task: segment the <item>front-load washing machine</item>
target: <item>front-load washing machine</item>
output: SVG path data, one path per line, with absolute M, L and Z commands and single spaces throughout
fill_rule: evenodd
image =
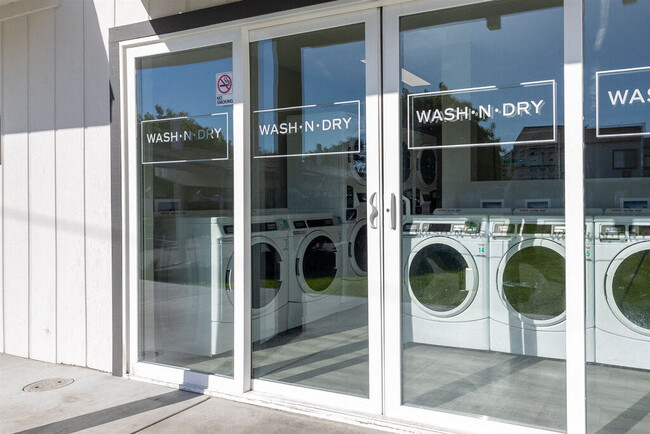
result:
M 565 358 L 566 351 L 565 330 L 565 307 L 566 303 L 565 286 L 565 222 L 563 209 L 534 209 L 524 208 L 515 210 L 512 217 L 490 217 L 490 331 L 491 349 L 495 351 L 561 359 Z M 586 251 L 593 252 L 593 223 L 587 220 L 585 234 Z M 593 268 L 586 266 L 587 289 L 593 281 Z M 587 305 L 593 303 L 587 290 Z M 593 330 L 593 323 L 587 326 Z
M 644 369 L 650 369 L 650 209 L 626 209 L 607 209 L 604 216 L 595 218 L 596 241 L 595 246 L 596 278 L 595 293 L 596 320 L 595 347 L 596 362 L 605 364 Z
M 289 234 L 290 256 L 291 257 L 289 303 L 288 308 L 288 328 L 295 328 L 354 307 L 366 301 L 363 297 L 344 295 L 344 262 L 347 245 L 342 235 L 343 226 L 341 217 L 330 214 L 304 214 L 293 216 L 289 224 L 290 230 Z
M 432 216 L 407 216 L 403 225 L 403 256 L 404 260 L 403 279 L 403 333 L 407 341 L 434 345 L 489 350 L 489 328 L 488 261 L 487 256 L 488 238 L 487 234 L 488 218 L 483 215 L 476 215 L 477 210 L 465 210 L 455 209 L 445 216 L 446 210 L 436 210 L 439 214 Z
M 351 210 L 347 210 L 346 217 L 343 227 L 343 235 L 346 248 L 344 264 L 344 275 L 346 279 L 362 278 L 367 276 L 368 268 L 367 235 L 367 230 L 366 207 L 363 205 Z
M 437 185 L 440 169 L 437 151 L 432 149 L 415 150 L 415 158 L 416 162 L 415 169 L 415 175 L 417 182 L 417 187 L 423 191 L 430 192 L 437 190 Z
M 188 289 L 201 292 L 200 298 L 186 299 L 185 304 L 192 302 L 196 309 L 181 306 L 173 316 L 174 320 L 166 322 L 167 332 L 173 334 L 182 334 L 186 339 L 177 341 L 178 351 L 210 356 L 233 350 L 234 335 L 233 274 L 234 230 L 233 219 L 228 217 L 192 217 L 178 219 L 173 223 L 177 230 L 178 241 L 187 265 L 184 276 L 179 276 L 180 281 L 189 282 Z M 287 321 L 289 284 L 288 259 L 289 258 L 287 222 L 270 216 L 253 217 L 251 253 L 252 269 L 252 333 L 254 341 L 265 339 L 287 329 Z M 181 293 L 178 300 L 184 301 Z

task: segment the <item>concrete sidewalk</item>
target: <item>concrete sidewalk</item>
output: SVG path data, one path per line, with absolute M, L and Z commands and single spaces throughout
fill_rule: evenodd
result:
M 144 432 L 148 433 L 209 432 L 246 433 L 254 432 L 269 433 L 369 433 L 375 431 L 341 423 L 327 421 L 302 415 L 201 395 L 137 381 L 114 377 L 109 374 L 88 369 L 41 362 L 0 354 L 0 433 L 26 432 L 31 433 L 65 433 L 81 431 L 104 433 L 114 432 L 123 433 Z M 24 392 L 23 386 L 49 378 L 72 378 L 75 382 L 62 388 L 39 392 Z

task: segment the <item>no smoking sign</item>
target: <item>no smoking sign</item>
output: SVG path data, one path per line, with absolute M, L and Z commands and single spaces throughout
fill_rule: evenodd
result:
M 224 72 L 216 74 L 216 106 L 228 105 L 233 104 L 233 87 L 232 72 Z

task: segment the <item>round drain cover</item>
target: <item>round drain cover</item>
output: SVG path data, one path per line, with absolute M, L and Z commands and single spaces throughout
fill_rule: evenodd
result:
M 24 387 L 22 391 L 31 392 L 38 392 L 47 391 L 64 387 L 74 382 L 74 379 L 68 378 L 51 378 L 32 383 Z

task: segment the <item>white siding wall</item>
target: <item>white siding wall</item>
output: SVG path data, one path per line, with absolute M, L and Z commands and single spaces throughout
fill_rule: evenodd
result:
M 2 164 L 0 168 L 0 202 L 2 206 L 0 229 L 0 282 L 3 286 L 0 301 L 0 352 L 52 362 L 85 366 L 107 371 L 111 370 L 112 352 L 112 310 L 109 95 L 108 34 L 110 28 L 238 0 L 22 0 L 0 8 L 0 130 L 2 134 Z

